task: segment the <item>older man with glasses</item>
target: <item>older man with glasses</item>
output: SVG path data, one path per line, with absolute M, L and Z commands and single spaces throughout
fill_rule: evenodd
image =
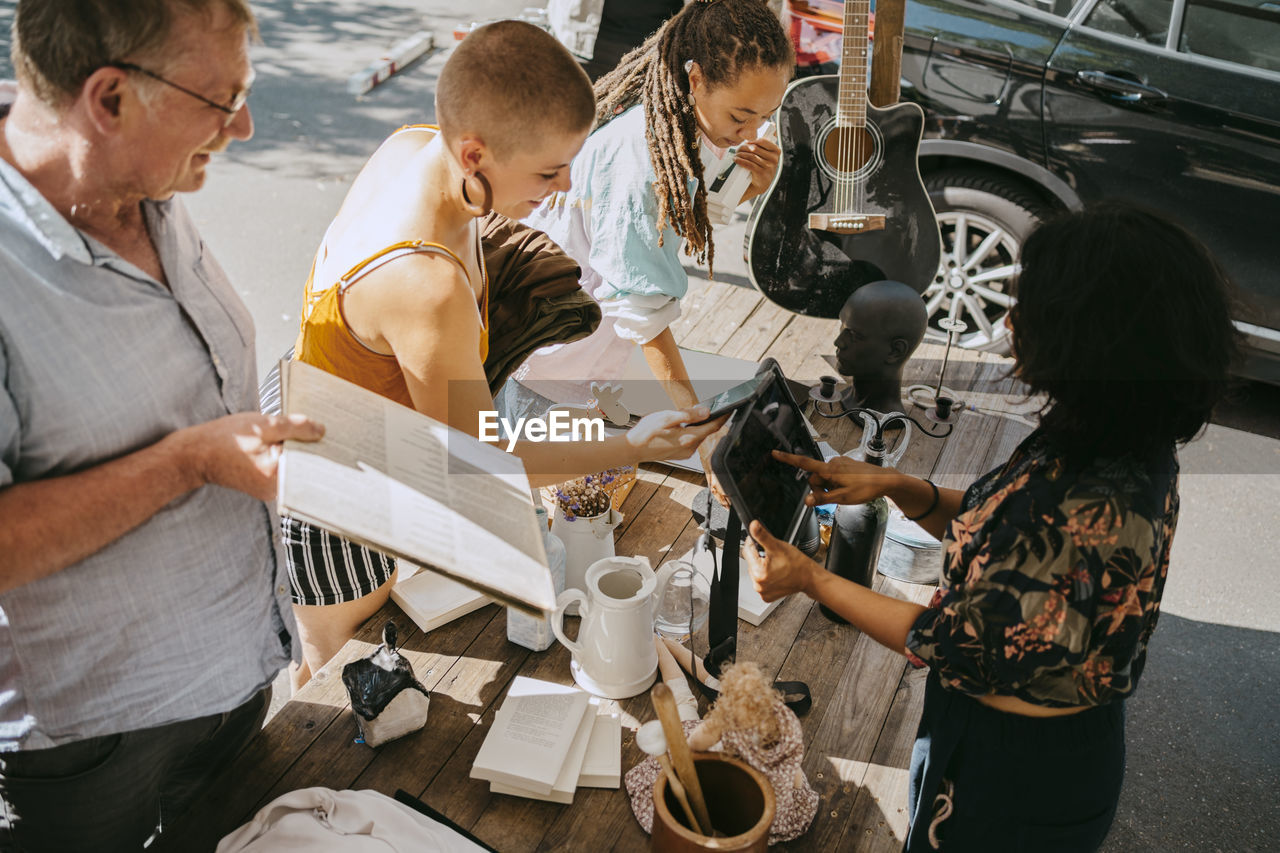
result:
M 210 157 L 253 133 L 247 98 L 252 76 L 246 48 L 256 24 L 243 0 L 18 0 L 13 27 L 17 98 L 0 108 L 0 464 L 0 803 L 4 805 L 0 850 L 134 851 L 189 806 L 201 787 L 256 731 L 265 712 L 271 680 L 298 647 L 272 509 L 280 441 L 319 437 L 316 423 L 266 418 L 257 412 L 252 321 L 175 194 L 200 189 Z

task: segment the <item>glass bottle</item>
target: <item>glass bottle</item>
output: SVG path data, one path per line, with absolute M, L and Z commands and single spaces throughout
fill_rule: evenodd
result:
M 869 502 L 855 505 L 841 505 L 836 508 L 826 560 L 827 571 L 871 589 L 885 535 L 889 516 L 888 502 L 883 496 Z M 884 444 L 874 439 L 866 445 L 864 462 L 884 466 Z M 833 621 L 844 624 L 846 620 L 824 605 L 820 605 L 821 612 Z
M 509 606 L 507 610 L 507 639 L 512 642 L 534 651 L 545 651 L 556 640 L 547 618 L 533 616 Z M 535 511 L 544 537 L 544 544 L 555 590 L 557 597 L 565 588 L 566 564 L 566 548 L 560 538 L 549 531 L 547 511 L 539 506 Z

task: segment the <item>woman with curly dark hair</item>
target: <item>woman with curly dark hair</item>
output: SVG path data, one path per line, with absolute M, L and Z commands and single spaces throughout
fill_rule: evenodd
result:
M 1088 851 L 1099 847 L 1114 817 L 1124 771 L 1124 701 L 1137 688 L 1158 614 L 1179 507 L 1177 446 L 1199 434 L 1226 385 L 1235 346 L 1225 279 L 1209 252 L 1185 230 L 1154 214 L 1121 204 L 1106 204 L 1048 222 L 1026 240 L 1012 321 L 1016 376 L 1047 398 L 1038 427 L 1004 464 L 961 492 L 937 488 L 931 482 L 840 457 L 825 464 L 783 454 L 778 457 L 812 472 L 810 503 L 860 503 L 884 495 L 944 543 L 942 584 L 927 607 L 885 596 L 834 576 L 754 522 L 750 532 L 765 553 L 746 550 L 757 588 L 765 600 L 804 590 L 879 642 L 930 670 L 911 770 L 910 829 L 906 851 Z

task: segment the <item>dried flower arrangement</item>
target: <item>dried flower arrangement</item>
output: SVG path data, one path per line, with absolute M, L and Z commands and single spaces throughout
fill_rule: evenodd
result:
M 613 496 L 615 491 L 623 482 L 634 479 L 634 469 L 628 466 L 610 469 L 563 483 L 553 489 L 558 511 L 562 513 L 567 521 L 572 521 L 578 518 L 590 518 L 600 516 L 609 510 L 613 504 Z

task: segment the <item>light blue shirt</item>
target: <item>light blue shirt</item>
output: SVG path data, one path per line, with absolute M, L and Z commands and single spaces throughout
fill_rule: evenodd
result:
M 147 224 L 169 282 L 168 288 L 71 225 L 14 168 L 0 161 L 0 488 L 77 472 L 151 445 L 173 430 L 258 407 L 252 319 L 177 200 L 143 203 Z M 280 635 L 296 636 L 274 515 L 263 502 L 224 487 L 206 486 L 175 500 L 139 527 L 79 563 L 0 595 L 0 751 L 34 749 L 231 710 L 269 683 L 288 660 Z
M 679 302 L 688 289 L 688 276 L 678 257 L 684 241 L 669 225 L 663 231 L 663 246 L 658 246 L 657 203 L 654 191 L 655 177 L 646 140 L 643 106 L 638 103 L 592 133 L 571 165 L 571 190 L 555 194 L 525 219 L 526 223 L 545 232 L 582 266 L 581 286 L 601 303 L 606 315 L 615 317 L 619 334 L 644 343 L 656 336 L 679 316 Z

